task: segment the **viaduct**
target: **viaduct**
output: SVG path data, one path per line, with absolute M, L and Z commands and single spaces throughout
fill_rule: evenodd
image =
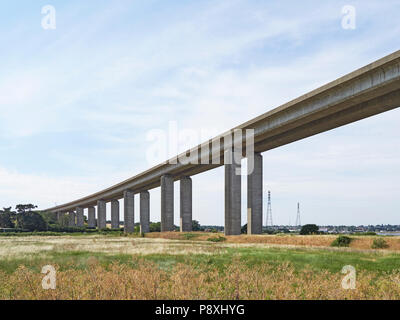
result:
M 124 228 L 126 233 L 134 232 L 134 194 L 140 194 L 140 228 L 143 233 L 149 232 L 150 211 L 149 190 L 161 186 L 161 231 L 171 231 L 174 227 L 174 182 L 180 180 L 180 227 L 182 232 L 192 231 L 192 176 L 223 165 L 225 169 L 225 235 L 237 235 L 241 233 L 241 177 L 236 173 L 240 166 L 240 161 L 226 161 L 226 155 L 232 155 L 234 151 L 227 141 L 232 139 L 234 132 L 249 130 L 253 131 L 254 169 L 248 175 L 247 200 L 248 234 L 260 234 L 262 230 L 262 178 L 263 174 L 262 161 L 262 152 L 302 139 L 390 110 L 400 106 L 400 50 L 389 55 L 257 117 L 178 156 L 192 161 L 178 162 L 171 159 L 118 184 L 83 198 L 45 210 L 56 213 L 60 216 L 69 214 L 70 226 L 84 226 L 84 210 L 88 209 L 88 227 L 101 229 L 106 228 L 106 203 L 111 201 L 112 228 L 119 228 L 119 200 L 124 198 Z M 199 154 L 194 151 L 202 149 Z

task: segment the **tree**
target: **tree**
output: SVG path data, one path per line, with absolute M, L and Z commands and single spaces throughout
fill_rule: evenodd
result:
M 57 213 L 41 211 L 40 213 L 48 225 L 49 224 L 59 224 L 57 217 Z
M 202 229 L 200 224 L 197 220 L 193 220 L 192 223 L 192 231 L 201 231 Z
M 4 210 L 0 210 L 0 227 L 3 228 L 14 228 L 14 223 L 12 217 L 13 219 L 13 213 L 11 212 L 11 208 L 4 208 Z
M 32 210 L 37 208 L 37 206 L 32 204 L 20 204 L 16 206 L 16 209 L 18 214 L 20 213 L 31 212 Z
M 301 227 L 300 235 L 305 235 L 316 234 L 320 233 L 318 231 L 319 229 L 317 225 L 313 224 L 308 224 Z
M 26 211 L 28 212 L 23 212 L 19 213 L 17 217 L 17 221 L 18 227 L 24 230 L 31 231 L 43 231 L 47 230 L 47 224 L 43 217 L 39 213 L 32 211 Z

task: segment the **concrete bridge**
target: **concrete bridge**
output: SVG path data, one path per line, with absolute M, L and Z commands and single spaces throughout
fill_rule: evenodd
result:
M 254 133 L 254 169 L 248 174 L 247 207 L 249 234 L 260 234 L 262 230 L 262 178 L 263 174 L 262 161 L 262 152 L 302 139 L 396 108 L 400 106 L 400 50 L 370 64 L 238 126 L 231 130 L 179 155 L 177 159 L 184 159 L 188 161 L 178 161 L 171 159 L 118 184 L 96 193 L 62 205 L 47 209 L 60 215 L 69 214 L 71 226 L 83 226 L 84 209 L 88 209 L 88 227 L 106 228 L 106 203 L 111 202 L 112 228 L 119 228 L 119 199 L 124 199 L 124 228 L 127 233 L 134 232 L 134 194 L 140 194 L 140 226 L 142 232 L 149 232 L 150 211 L 148 190 L 161 186 L 161 231 L 171 231 L 174 227 L 174 181 L 180 181 L 180 223 L 181 231 L 191 231 L 192 223 L 192 176 L 225 165 L 225 235 L 238 235 L 241 231 L 241 179 L 237 172 L 240 167 L 240 160 L 226 161 L 227 157 L 231 159 L 235 151 L 233 147 L 237 141 L 235 132 L 252 129 Z M 249 147 L 243 136 L 239 139 L 243 146 Z M 96 210 L 97 205 L 97 227 L 96 224 Z

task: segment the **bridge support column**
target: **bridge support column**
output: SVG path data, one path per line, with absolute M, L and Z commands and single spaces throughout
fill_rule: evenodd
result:
M 58 212 L 56 213 L 57 217 L 57 221 L 60 225 L 61 224 L 63 219 L 62 220 L 63 216 L 63 213 L 62 212 Z
M 100 200 L 97 202 L 98 212 L 98 228 L 99 230 L 107 228 L 106 227 L 106 202 L 102 200 Z
M 76 221 L 77 227 L 83 227 L 84 225 L 84 217 L 83 208 L 77 207 L 76 210 Z
M 240 161 L 235 161 L 232 150 L 227 150 L 225 153 L 225 210 L 225 235 L 240 235 L 241 233 L 241 165 Z
M 63 212 L 59 212 L 58 215 L 57 220 L 58 218 L 58 223 L 63 226 L 67 225 L 66 224 L 65 218 L 66 214 Z
M 94 207 L 89 207 L 88 210 L 88 227 L 91 228 L 96 228 L 96 224 L 95 209 Z
M 134 231 L 134 193 L 131 191 L 125 191 L 124 194 L 124 232 L 127 233 L 133 233 Z
M 140 193 L 140 232 L 142 233 L 146 233 L 150 232 L 150 195 L 148 191 L 144 191 Z
M 75 217 L 75 212 L 71 211 L 70 213 L 69 211 L 69 227 L 74 227 L 76 226 Z
M 254 156 L 254 169 L 248 166 L 247 187 L 247 211 L 248 219 L 247 230 L 248 234 L 262 234 L 262 227 L 263 193 L 263 158 L 261 154 L 257 153 Z
M 168 175 L 161 176 L 161 232 L 170 231 L 174 231 L 174 181 L 172 176 Z
M 189 177 L 185 177 L 180 180 L 180 232 L 192 232 L 192 179 Z
M 111 228 L 114 229 L 119 229 L 120 227 L 120 210 L 119 201 L 117 200 L 113 200 L 111 203 Z

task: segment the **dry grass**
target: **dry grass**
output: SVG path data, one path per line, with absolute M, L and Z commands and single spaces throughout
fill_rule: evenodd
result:
M 332 242 L 337 238 L 337 235 L 312 235 L 308 236 L 296 235 L 241 235 L 239 236 L 226 236 L 227 240 L 226 243 L 249 244 L 269 244 L 289 246 L 318 247 L 329 247 Z M 350 243 L 350 248 L 367 250 L 365 249 L 370 249 L 374 239 L 379 238 L 376 236 L 351 236 L 354 240 Z M 184 236 L 182 233 L 176 232 L 164 232 L 162 233 L 154 233 L 146 234 L 146 237 L 151 238 L 155 238 L 175 240 L 182 240 Z M 400 237 L 384 237 L 389 246 L 387 249 L 391 251 L 400 251 Z M 196 236 L 193 240 L 200 241 L 205 241 L 211 237 L 215 237 L 216 233 L 209 233 L 195 232 Z
M 186 242 L 179 242 L 163 239 L 155 239 L 120 237 L 87 236 L 81 237 L 72 236 L 52 237 L 41 237 L 33 236 L 31 237 L 24 237 L 16 238 L 14 237 L 0 238 L 0 259 L 14 258 L 21 257 L 25 255 L 44 254 L 48 252 L 82 251 L 115 254 L 146 255 L 157 254 L 171 254 L 175 255 L 188 254 L 213 254 L 220 253 L 224 249 L 219 246 L 214 246 L 205 242 L 191 242 L 190 246 L 186 245 Z
M 298 273 L 288 264 L 282 264 L 276 267 L 265 264 L 249 267 L 239 261 L 232 263 L 223 272 L 213 269 L 205 271 L 189 265 L 179 264 L 174 267 L 172 271 L 161 270 L 153 263 L 142 261 L 138 261 L 138 266 L 134 268 L 119 264 L 113 264 L 110 268 L 106 269 L 100 266 L 94 258 L 89 268 L 83 271 L 74 270 L 62 271 L 57 272 L 57 290 L 42 290 L 41 283 L 43 275 L 33 272 L 22 266 L 12 274 L 0 274 L 0 299 L 113 299 L 272 299 L 400 299 L 400 272 L 378 276 L 370 273 L 358 274 L 356 290 L 344 290 L 341 286 L 343 275 L 326 272 L 315 272 L 307 270 Z
M 72 236 L 48 237 L 44 236 L 14 237 L 0 237 L 0 259 L 6 259 L 21 258 L 28 255 L 44 255 L 51 252 L 81 251 L 97 253 L 142 255 L 161 254 L 173 254 L 177 255 L 184 254 L 212 254 L 220 251 L 221 246 L 213 246 L 209 243 L 205 242 L 192 242 L 189 247 L 186 241 L 179 242 L 161 238 L 157 239 L 145 238 L 121 237 L 106 237 L 96 235 L 92 236 L 84 236 L 80 237 Z

